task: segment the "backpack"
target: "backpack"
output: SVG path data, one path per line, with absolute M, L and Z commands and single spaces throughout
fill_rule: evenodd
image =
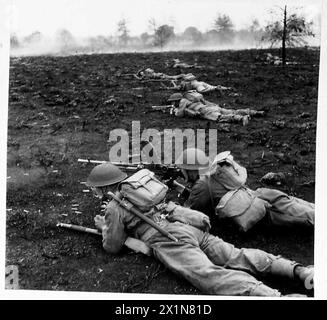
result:
M 234 190 L 246 184 L 247 176 L 247 169 L 237 163 L 233 158 L 230 151 L 225 151 L 218 154 L 215 158 L 211 166 L 210 170 L 210 174 L 222 185 L 227 189 Z
M 192 102 L 200 102 L 204 100 L 202 99 L 204 99 L 202 94 L 197 92 L 196 90 L 191 90 L 187 92 L 184 95 L 185 99 L 186 99 Z
M 165 197 L 168 190 L 168 187 L 160 181 L 154 176 L 154 173 L 147 169 L 142 169 L 120 183 L 119 188 L 121 195 L 134 205 L 140 210 L 144 212 L 148 212 L 156 205 L 161 202 Z
M 267 208 L 272 206 L 266 201 L 257 197 L 254 191 L 246 187 L 243 186 L 235 190 L 230 191 L 223 196 L 216 207 L 215 211 L 219 218 L 231 218 L 241 231 L 245 232 L 252 228 L 253 226 L 265 216 Z

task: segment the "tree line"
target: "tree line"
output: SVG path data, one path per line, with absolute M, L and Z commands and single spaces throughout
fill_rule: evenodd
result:
M 185 49 L 192 48 L 199 48 L 209 46 L 219 46 L 223 47 L 238 43 L 252 47 L 259 47 L 263 45 L 274 47 L 281 45 L 284 51 L 286 47 L 305 45 L 308 37 L 314 36 L 313 29 L 313 22 L 306 20 L 304 16 L 298 13 L 294 12 L 289 13 L 286 6 L 278 13 L 272 13 L 273 20 L 262 27 L 257 19 L 253 19 L 247 27 L 236 31 L 233 21 L 228 15 L 218 13 L 212 24 L 212 28 L 205 32 L 202 32 L 193 26 L 189 26 L 182 33 L 175 33 L 175 29 L 173 25 L 165 24 L 158 24 L 154 18 L 149 20 L 149 32 L 145 32 L 137 36 L 131 36 L 127 20 L 121 19 L 117 24 L 116 35 L 105 36 L 101 35 L 87 38 L 82 44 L 66 29 L 59 30 L 55 36 L 55 42 L 62 52 L 101 52 L 112 51 L 162 49 L 181 48 Z M 11 47 L 14 49 L 39 43 L 45 38 L 41 32 L 37 31 L 24 38 L 18 38 L 15 34 L 11 35 Z

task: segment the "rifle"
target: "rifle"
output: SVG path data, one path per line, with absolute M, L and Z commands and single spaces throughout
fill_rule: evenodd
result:
M 178 239 L 171 234 L 169 232 L 162 228 L 152 220 L 150 219 L 142 213 L 137 209 L 131 205 L 130 205 L 111 192 L 107 192 L 108 196 L 115 200 L 121 207 L 135 215 L 144 221 L 157 230 L 162 234 L 175 242 L 178 242 Z
M 179 177 L 183 177 L 182 170 L 175 165 L 171 165 L 151 163 L 144 162 L 136 163 L 111 162 L 110 163 L 125 171 L 130 171 L 132 172 L 137 171 L 143 169 L 147 169 L 153 172 L 164 180 L 173 179 L 175 180 Z M 109 161 L 104 161 L 85 159 L 78 159 L 78 162 L 97 164 L 109 163 L 107 162 Z
M 178 192 L 179 193 L 178 197 L 188 198 L 191 192 L 191 189 L 178 182 L 175 180 L 173 180 L 172 183 L 174 187 Z
M 151 107 L 153 111 L 162 111 L 164 114 L 167 110 L 170 113 L 173 108 L 174 110 L 175 106 L 173 105 L 165 105 L 161 106 L 153 106 Z
M 138 74 L 128 73 L 123 73 L 125 74 L 120 74 L 119 77 L 124 77 L 128 79 L 135 78 L 139 80 L 141 79 L 136 75 Z
M 126 238 L 124 245 L 126 246 L 132 250 L 136 252 L 140 252 L 146 255 L 150 256 L 151 254 L 151 249 L 142 241 L 134 238 L 128 237 Z M 62 223 L 57 223 L 56 227 L 60 227 L 74 230 L 87 233 L 95 234 L 101 236 L 102 236 L 102 234 L 99 230 L 81 226 L 77 225 Z
M 62 223 L 57 223 L 56 227 L 61 227 L 70 229 L 82 232 L 94 234 L 98 235 L 102 235 L 102 234 L 99 230 L 90 228 L 77 225 Z

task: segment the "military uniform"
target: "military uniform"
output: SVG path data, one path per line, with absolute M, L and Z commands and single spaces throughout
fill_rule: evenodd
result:
M 180 86 L 180 89 L 183 91 L 195 90 L 196 91 L 199 93 L 204 93 L 217 90 L 219 89 L 219 86 L 214 86 L 202 81 L 194 80 L 190 81 L 183 81 Z
M 238 165 L 236 174 L 232 166 L 225 166 L 226 170 L 221 170 L 218 174 L 214 173 L 204 175 L 197 181 L 193 185 L 187 204 L 190 208 L 204 212 L 210 216 L 215 213 L 215 209 L 224 195 L 232 190 L 236 190 L 245 185 L 247 177 L 246 170 L 244 167 Z M 314 226 L 314 217 L 315 205 L 311 203 L 296 197 L 290 196 L 279 190 L 267 188 L 259 188 L 255 190 L 245 187 L 256 197 L 266 202 L 266 223 L 281 226 Z M 227 174 L 229 169 L 233 174 Z
M 204 100 L 203 96 L 199 93 L 195 92 L 187 92 L 184 96 L 184 98 L 180 100 L 178 109 L 176 111 L 175 116 L 181 117 L 189 113 L 188 111 L 199 114 L 202 118 L 209 120 L 223 122 L 238 122 L 242 121 L 244 116 L 253 115 L 259 114 L 259 112 L 254 110 L 246 109 L 226 109 L 221 107 L 217 104 Z
M 146 69 L 141 71 L 137 76 L 140 76 L 141 78 L 147 80 L 145 79 L 152 80 L 150 79 L 157 80 L 178 80 L 191 75 L 192 74 L 182 74 L 171 76 L 163 73 L 157 72 L 150 68 L 146 68 Z
M 255 249 L 239 249 L 208 233 L 210 222 L 207 216 L 197 211 L 177 205 L 171 202 L 157 206 L 145 215 L 151 219 L 179 240 L 175 242 L 163 235 L 151 226 L 119 205 L 116 201 L 112 200 L 106 208 L 104 222 L 102 229 L 103 241 L 103 248 L 110 253 L 117 253 L 122 247 L 128 235 L 132 236 L 143 241 L 152 248 L 153 255 L 169 269 L 175 273 L 183 277 L 204 293 L 208 294 L 227 295 L 272 296 L 281 296 L 280 292 L 267 286 L 255 278 L 255 276 L 265 276 L 270 274 L 284 276 L 290 278 L 294 278 L 294 268 L 297 264 L 289 260 Z

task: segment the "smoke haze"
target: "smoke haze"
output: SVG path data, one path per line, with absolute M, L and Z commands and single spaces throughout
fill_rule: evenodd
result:
M 187 39 L 181 35 L 176 35 L 173 39 L 169 39 L 161 46 L 155 45 L 153 36 L 148 35 L 144 38 L 140 37 L 130 37 L 126 43 L 122 44 L 119 38 L 110 36 L 108 37 L 102 36 L 83 38 L 74 36 L 67 30 L 62 30 L 57 32 L 54 36 L 45 36 L 38 32 L 36 32 L 24 38 L 19 38 L 13 34 L 11 37 L 11 46 L 10 55 L 15 57 L 24 56 L 51 55 L 61 56 L 81 54 L 96 54 L 126 52 L 150 52 L 173 51 L 219 50 L 237 50 L 258 48 L 257 49 L 270 47 L 270 43 L 260 41 L 263 32 L 252 33 L 245 31 L 239 31 L 234 33 L 231 38 L 223 41 L 217 37 L 213 37 L 207 34 L 203 36 L 200 40 L 193 40 Z M 314 38 L 307 38 L 307 46 L 320 46 L 320 37 L 318 33 Z

